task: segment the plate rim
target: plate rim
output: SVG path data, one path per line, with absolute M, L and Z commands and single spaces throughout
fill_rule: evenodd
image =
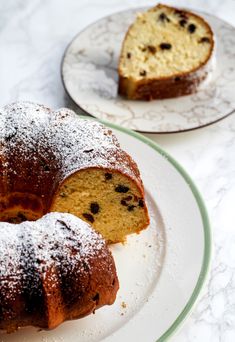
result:
M 171 325 L 155 342 L 165 342 L 181 328 L 183 324 L 194 308 L 207 281 L 209 274 L 212 257 L 212 232 L 209 218 L 205 203 L 197 187 L 192 179 L 187 172 L 176 159 L 175 159 L 159 145 L 155 142 L 141 134 L 127 128 L 125 128 L 116 124 L 110 123 L 104 120 L 78 115 L 82 119 L 94 120 L 100 122 L 106 126 L 110 127 L 111 129 L 115 129 L 139 140 L 150 147 L 162 156 L 166 158 L 167 160 L 183 178 L 189 187 L 195 200 L 201 216 L 204 236 L 204 248 L 202 264 L 197 281 L 188 301 L 180 313 Z
M 67 88 L 65 80 L 63 71 L 63 67 L 66 55 L 68 50 L 75 40 L 84 32 L 89 28 L 95 24 L 113 15 L 127 12 L 129 10 L 142 10 L 147 9 L 153 6 L 140 6 L 138 7 L 130 7 L 126 9 L 118 11 L 113 12 L 98 19 L 94 21 L 86 26 L 75 35 L 73 37 L 67 45 L 62 55 L 60 66 L 60 73 L 62 84 L 66 94 L 69 98 L 84 114 L 88 116 L 96 119 L 102 121 L 102 120 L 90 113 L 80 106 L 72 96 Z M 214 121 L 204 124 L 195 127 L 177 130 L 167 131 L 147 131 L 135 129 L 132 130 L 138 133 L 151 134 L 169 134 L 182 133 L 192 131 L 210 126 L 219 122 L 233 114 L 235 114 L 235 107 L 233 109 L 219 118 Z M 208 15 L 214 18 L 218 19 L 228 25 L 229 25 L 235 29 L 235 25 L 234 25 L 223 19 L 215 15 L 202 10 L 183 6 L 178 7 L 184 9 L 191 11 L 201 13 L 204 15 Z M 111 122 L 110 122 L 110 124 L 117 125 Z M 104 120 L 104 122 L 108 122 Z

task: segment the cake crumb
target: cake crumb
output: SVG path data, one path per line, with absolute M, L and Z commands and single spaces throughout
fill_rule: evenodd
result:
M 126 308 L 127 306 L 125 302 L 123 301 L 121 304 L 122 308 Z

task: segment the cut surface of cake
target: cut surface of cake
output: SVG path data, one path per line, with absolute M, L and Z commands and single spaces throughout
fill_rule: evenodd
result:
M 0 110 L 0 221 L 15 222 L 15 223 L 27 220 L 36 220 L 51 211 L 71 213 L 90 223 L 110 243 L 123 242 L 128 234 L 137 233 L 148 226 L 149 218 L 144 195 L 144 190 L 138 167 L 131 157 L 121 148 L 117 139 L 110 129 L 95 121 L 79 118 L 74 112 L 65 108 L 54 111 L 44 106 L 26 102 L 10 104 Z
M 208 23 L 201 17 L 191 12 L 159 4 L 155 7 L 145 12 L 138 15 L 135 21 L 130 27 L 124 40 L 119 62 L 119 93 L 130 99 L 141 99 L 145 100 L 158 99 L 180 96 L 192 93 L 196 91 L 201 81 L 205 79 L 212 66 L 208 63 L 211 58 L 214 46 L 214 42 L 213 33 Z

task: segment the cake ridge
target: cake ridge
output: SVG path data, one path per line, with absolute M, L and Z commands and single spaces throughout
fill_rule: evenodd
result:
M 106 274 L 110 270 L 110 278 L 115 277 L 113 260 L 104 240 L 100 234 L 96 232 L 85 222 L 68 213 L 49 213 L 34 222 L 23 222 L 17 225 L 10 223 L 0 222 L 1 243 L 0 248 L 0 304 L 1 309 L 0 318 L 0 329 L 1 321 L 19 319 L 19 313 L 26 315 L 26 320 L 31 315 L 41 316 L 44 320 L 43 325 L 53 329 L 54 325 L 50 310 L 60 311 L 63 321 L 69 314 L 69 307 L 80 300 L 87 293 L 91 292 L 90 278 L 94 280 L 94 263 L 99 263 L 100 274 Z M 51 304 L 59 297 L 64 301 L 57 307 L 51 309 Z M 61 296 L 58 292 L 53 300 L 53 291 L 56 287 L 63 292 Z M 24 305 L 20 309 L 12 304 L 24 300 Z M 48 316 L 46 320 L 44 310 Z M 99 281 L 95 280 L 100 287 Z M 117 289 L 118 284 L 113 287 Z M 111 284 L 108 291 L 111 291 Z M 50 306 L 46 306 L 49 301 Z

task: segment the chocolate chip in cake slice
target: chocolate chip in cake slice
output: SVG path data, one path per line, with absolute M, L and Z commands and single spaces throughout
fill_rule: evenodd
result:
M 146 76 L 147 74 L 146 70 L 141 70 L 139 73 L 140 76 Z
M 125 193 L 129 191 L 129 187 L 125 186 L 126 185 L 120 185 L 119 183 L 119 185 L 115 187 L 115 191 L 121 193 Z
M 206 37 L 202 37 L 199 41 L 199 43 L 210 43 L 210 38 Z
M 123 199 L 122 198 L 121 203 L 123 206 L 128 206 L 127 202 L 125 202 L 127 201 Z
M 191 34 L 195 32 L 196 30 L 196 25 L 192 24 L 189 24 L 188 26 L 188 30 Z
M 105 179 L 107 180 L 111 180 L 112 178 L 112 174 L 110 173 L 105 173 Z
M 170 20 L 164 12 L 163 12 L 159 15 L 158 19 L 159 21 L 164 22 L 170 22 Z
M 93 215 L 92 215 L 88 213 L 83 213 L 82 216 L 88 221 L 92 223 L 94 222 L 94 218 Z
M 183 19 L 187 19 L 188 17 L 186 12 L 185 11 L 176 9 L 174 12 L 175 14 L 179 16 L 179 17 Z
M 134 205 L 129 205 L 127 209 L 129 211 L 133 211 L 135 207 Z
M 163 50 L 170 50 L 172 47 L 173 46 L 169 43 L 164 43 L 166 42 L 160 44 L 160 48 Z
M 143 208 L 144 207 L 144 203 L 143 199 L 139 199 L 138 205 L 140 205 L 138 206 Z
M 97 214 L 99 212 L 100 208 L 99 204 L 96 202 L 92 202 L 90 205 L 90 209 L 92 213 L 93 214 Z
M 132 200 L 133 197 L 130 195 L 129 195 L 125 197 L 124 196 L 123 200 L 128 201 Z
M 186 23 L 187 25 L 187 20 L 185 19 L 181 19 L 179 22 L 179 23 L 181 27 L 185 27 Z
M 153 54 L 157 53 L 156 52 L 156 47 L 152 45 L 148 45 L 147 47 L 150 53 L 151 52 Z
M 129 52 L 128 51 L 126 56 L 129 60 L 131 57 L 131 53 Z

